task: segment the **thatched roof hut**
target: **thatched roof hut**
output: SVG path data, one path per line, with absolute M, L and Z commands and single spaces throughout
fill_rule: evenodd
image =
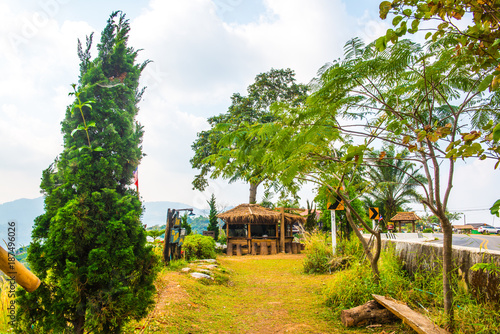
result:
M 261 206 L 257 204 L 241 204 L 236 207 L 216 216 L 219 218 L 230 224 L 277 224 L 283 214 Z M 292 223 L 296 221 L 304 222 L 305 218 L 295 214 L 285 213 L 285 219 L 287 223 Z
M 399 227 L 399 232 L 401 232 L 401 226 L 402 224 L 411 223 L 412 225 L 412 231 L 415 232 L 415 221 L 422 219 L 413 212 L 398 212 L 395 216 L 390 219 L 391 221 L 396 222 L 398 223 Z
M 293 245 L 293 229 L 292 227 L 295 222 L 305 223 L 306 218 L 301 216 L 284 212 L 285 208 L 280 208 L 281 212 L 274 211 L 256 204 L 242 204 L 216 216 L 226 222 L 223 227 L 226 231 L 228 250 L 228 254 L 232 255 L 233 250 L 233 246 L 237 247 L 237 255 L 240 248 L 247 251 L 247 253 L 257 254 L 256 248 L 261 247 L 261 254 L 267 254 L 267 247 L 271 244 L 271 253 L 275 253 L 276 251 L 289 252 Z

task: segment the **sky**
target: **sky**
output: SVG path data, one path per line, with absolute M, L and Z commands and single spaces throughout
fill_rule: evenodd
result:
M 383 34 L 391 23 L 378 19 L 379 0 L 184 0 L 117 1 L 37 0 L 12 1 L 0 0 L 0 169 L 2 177 L 0 203 L 40 196 L 39 187 L 42 171 L 48 167 L 62 150 L 62 136 L 60 127 L 66 108 L 73 100 L 68 96 L 72 83 L 77 83 L 79 63 L 76 51 L 77 41 L 94 32 L 95 43 L 113 10 L 123 10 L 131 22 L 129 45 L 141 50 L 139 61 L 152 60 L 143 73 L 140 84 L 147 87 L 140 108 L 138 119 L 145 131 L 143 144 L 146 155 L 139 168 L 140 195 L 144 201 L 175 201 L 201 208 L 209 207 L 206 202 L 213 192 L 221 206 L 233 206 L 248 201 L 248 185 L 241 183 L 229 184 L 223 180 L 213 180 L 205 192 L 193 191 L 191 183 L 197 171 L 192 169 L 189 160 L 193 154 L 191 148 L 198 132 L 208 129 L 207 118 L 227 111 L 231 95 L 238 92 L 246 96 L 246 89 L 254 80 L 256 75 L 274 68 L 292 68 L 299 83 L 308 83 L 325 63 L 342 57 L 344 44 L 356 35 L 368 43 Z M 488 163 L 471 160 L 457 168 L 449 209 L 466 213 L 466 222 L 484 222 L 500 226 L 500 220 L 491 216 L 487 210 L 499 196 L 500 174 Z M 314 199 L 311 189 L 304 189 L 301 202 Z M 414 210 L 423 210 L 418 204 Z M 264 192 L 260 189 L 258 199 Z

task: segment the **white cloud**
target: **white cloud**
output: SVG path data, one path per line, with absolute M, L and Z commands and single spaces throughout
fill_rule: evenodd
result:
M 215 193 L 219 203 L 234 205 L 248 200 L 248 186 L 240 183 L 228 185 L 225 181 L 215 180 L 204 194 L 191 189 L 191 181 L 196 172 L 190 168 L 191 146 L 198 132 L 207 128 L 206 118 L 226 111 L 234 92 L 246 93 L 246 87 L 252 83 L 257 74 L 275 68 L 293 68 L 299 82 L 308 83 L 324 63 L 342 56 L 345 42 L 356 35 L 368 42 L 385 31 L 388 23 L 379 21 L 377 12 L 365 12 L 362 18 L 351 16 L 341 0 L 264 0 L 260 17 L 255 10 L 246 20 L 228 20 L 228 16 L 241 19 L 252 2 L 221 0 L 153 0 L 137 2 L 137 12 L 127 13 L 132 18 L 129 45 L 141 49 L 140 58 L 155 61 L 148 65 L 140 82 L 148 87 L 140 105 L 139 121 L 145 126 L 144 151 L 147 155 L 140 166 L 140 191 L 145 200 L 171 200 L 204 207 L 211 193 Z M 98 9 L 79 11 L 80 2 L 67 0 L 47 0 L 19 3 L 0 0 L 0 55 L 3 60 L 0 64 L 0 130 L 3 136 L 0 140 L 1 169 L 3 178 L 0 203 L 18 198 L 38 196 L 41 173 L 61 150 L 62 138 L 60 124 L 71 98 L 67 96 L 71 83 L 77 82 L 79 61 L 76 52 L 76 41 L 95 31 L 94 46 L 99 41 L 98 34 L 106 24 L 104 20 L 96 30 L 91 25 Z M 472 193 L 470 188 L 457 191 L 462 182 L 470 182 L 471 178 L 457 170 L 455 194 Z M 488 174 L 491 182 L 484 185 L 484 189 L 490 189 L 495 176 Z M 458 207 L 465 198 L 452 197 Z
M 36 11 L 26 10 L 15 12 L 5 3 L 0 3 L 0 20 L 0 54 L 4 60 L 0 64 L 0 71 L 2 75 L 0 82 L 1 117 L 0 122 L 0 129 L 2 136 L 0 140 L 0 154 L 3 158 L 0 167 L 3 171 L 3 185 L 9 191 L 1 191 L 0 202 L 8 201 L 21 197 L 35 197 L 39 195 L 39 184 L 42 170 L 48 167 L 61 149 L 60 122 L 63 118 L 66 106 L 71 100 L 66 97 L 71 88 L 70 84 L 77 81 L 78 71 L 78 59 L 76 55 L 76 38 L 93 29 L 84 22 L 65 22 L 61 24 L 40 8 Z

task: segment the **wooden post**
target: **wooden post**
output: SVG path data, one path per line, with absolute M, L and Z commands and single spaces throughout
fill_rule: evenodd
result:
M 253 255 L 257 255 L 258 253 L 257 251 L 258 245 L 257 243 L 252 241 L 251 244 L 251 249 L 252 247 L 251 254 Z
M 277 252 L 277 240 L 273 240 L 271 243 L 271 254 L 276 254 Z
M 237 244 L 236 247 L 236 255 L 238 256 L 242 256 L 241 248 L 241 244 Z
M 233 254 L 233 244 L 232 244 L 229 242 L 227 242 L 227 252 L 226 250 L 227 256 L 232 256 Z
M 280 250 L 281 252 L 285 252 L 285 216 L 284 209 L 283 207 L 279 210 L 281 210 L 281 227 L 280 246 Z
M 412 224 L 412 232 L 415 233 L 415 221 L 413 221 Z
M 261 250 L 260 254 L 263 255 L 268 255 L 268 246 L 266 241 L 260 243 Z
M 10 257 L 9 254 L 5 249 L 0 246 L 0 270 L 4 272 L 8 276 L 13 279 L 27 291 L 31 293 L 37 289 L 41 283 L 38 277 L 32 273 L 22 264 L 15 259 L 11 253 Z
M 399 233 L 403 232 L 402 231 L 401 225 L 401 221 L 398 222 L 399 228 Z

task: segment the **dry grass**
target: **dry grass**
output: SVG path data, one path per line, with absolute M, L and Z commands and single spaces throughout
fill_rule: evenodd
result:
M 125 333 L 302 333 L 379 333 L 383 330 L 390 333 L 394 330 L 401 334 L 400 325 L 383 327 L 376 330 L 359 328 L 350 330 L 343 327 L 338 316 L 334 315 L 331 309 L 326 306 L 322 291 L 331 275 L 307 275 L 303 273 L 303 263 L 304 255 L 281 255 L 229 257 L 223 256 L 218 259 L 223 267 L 230 271 L 230 283 L 225 285 L 204 284 L 178 272 L 163 272 L 158 280 L 159 296 L 157 306 L 148 319 L 129 325 Z
M 10 284 L 5 278 L 5 276 L 0 276 L 0 333 L 7 333 L 11 332 L 11 326 L 7 323 L 11 320 L 8 316 L 8 312 L 7 308 L 11 301 L 11 298 L 9 298 L 9 293 Z

